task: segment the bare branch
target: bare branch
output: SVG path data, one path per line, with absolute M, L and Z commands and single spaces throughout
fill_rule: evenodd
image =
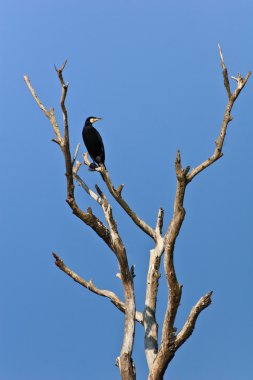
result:
M 120 271 L 120 277 L 123 285 L 124 291 L 126 309 L 125 314 L 125 325 L 123 342 L 120 355 L 117 362 L 119 366 L 122 379 L 125 380 L 135 379 L 135 368 L 132 359 L 132 353 L 134 340 L 135 326 L 134 322 L 135 318 L 135 300 L 133 279 L 128 263 L 126 251 L 119 233 L 116 222 L 113 216 L 112 208 L 103 192 L 96 185 L 96 189 L 103 201 L 102 206 L 106 220 L 109 226 L 112 244 L 112 248 L 118 260 Z
M 174 324 L 181 298 L 182 290 L 182 286 L 178 283 L 174 266 L 174 249 L 175 243 L 185 217 L 185 211 L 183 207 L 184 196 L 187 183 L 186 179 L 188 168 L 184 169 L 182 168 L 180 151 L 178 150 L 175 161 L 175 169 L 177 180 L 177 185 L 174 203 L 174 210 L 172 219 L 164 237 L 164 266 L 168 288 L 169 290 L 167 306 L 164 319 L 162 333 L 162 342 L 154 362 L 154 364 L 150 372 L 149 380 L 154 380 L 160 378 L 166 369 L 169 362 L 175 354 L 174 346 L 175 335 L 174 333 L 175 329 Z M 144 327 L 145 325 L 145 314 L 144 316 Z
M 86 192 L 89 195 L 99 204 L 102 205 L 103 201 L 101 197 L 100 197 L 87 186 L 86 184 L 74 170 L 73 172 L 73 176 L 74 178 L 77 182 Z
M 193 332 L 194 330 L 196 321 L 200 313 L 211 304 L 211 301 L 212 291 L 211 291 L 201 298 L 197 303 L 192 309 L 186 322 L 182 329 L 178 334 L 176 338 L 175 343 L 176 349 L 178 349 L 190 336 Z
M 242 77 L 240 73 L 238 73 L 238 77 L 236 78 L 235 78 L 237 82 L 237 87 L 234 92 L 232 96 L 233 96 L 234 100 L 236 100 L 244 86 L 245 86 L 251 74 L 251 71 L 250 71 L 246 74 L 245 78 Z
M 53 107 L 48 113 L 45 107 L 39 99 L 30 83 L 30 82 L 27 76 L 24 76 L 24 79 L 30 91 L 36 102 L 45 114 L 49 119 L 53 128 L 56 138 L 55 142 L 57 142 L 61 149 L 63 153 L 65 161 L 67 182 L 67 202 L 76 216 L 86 224 L 92 228 L 105 242 L 112 250 L 112 244 L 110 232 L 105 226 L 92 212 L 84 213 L 78 206 L 75 200 L 74 193 L 74 189 L 72 167 L 72 161 L 69 146 L 69 139 L 62 138 L 55 116 Z M 62 86 L 64 87 L 64 82 L 61 74 L 59 77 Z M 68 129 L 67 117 L 65 127 Z M 68 136 L 68 130 L 65 134 L 65 137 Z M 62 67 L 64 68 L 64 64 Z M 63 92 L 65 91 L 63 88 Z
M 67 97 L 68 84 L 65 84 L 62 73 L 66 65 L 67 59 L 59 70 L 55 67 L 56 72 L 57 72 L 60 83 L 61 84 L 62 92 L 60 103 L 62 111 L 63 116 L 64 128 L 64 136 L 62 149 L 65 159 L 66 172 L 67 184 L 67 201 L 70 206 L 71 202 L 74 197 L 74 190 L 73 173 L 72 168 L 73 170 L 73 164 L 70 151 L 69 140 L 68 117 L 67 110 L 65 105 L 66 95 Z
M 60 69 L 57 69 L 56 65 L 54 65 L 55 70 L 59 75 L 59 72 L 62 73 L 67 63 L 67 60 L 65 60 L 65 61 L 62 65 Z
M 27 75 L 25 75 L 24 78 L 25 81 L 27 86 L 30 91 L 31 94 L 38 105 L 45 115 L 47 117 L 48 117 L 52 125 L 56 137 L 57 138 L 52 140 L 57 143 L 61 146 L 63 142 L 63 139 L 60 132 L 54 113 L 54 109 L 52 108 L 48 111 L 44 105 L 42 103 L 38 97 L 30 82 L 30 81 Z
M 119 264 L 121 274 L 121 278 L 123 282 L 129 282 L 129 277 L 132 279 L 128 264 L 126 252 L 124 245 L 119 233 L 116 222 L 113 216 L 112 208 L 107 199 L 105 195 L 96 184 L 96 189 L 98 193 L 102 200 L 101 204 L 103 209 L 106 220 L 110 229 L 111 241 L 111 245 L 113 251 L 117 257 Z
M 199 300 L 195 306 L 193 307 L 185 324 L 177 336 L 175 327 L 171 332 L 170 336 L 165 345 L 163 340 L 161 347 L 155 360 L 154 365 L 151 371 L 148 379 L 151 380 L 161 379 L 164 374 L 166 370 L 168 365 L 175 355 L 177 350 L 190 336 L 193 333 L 197 318 L 201 312 L 211 304 L 211 300 L 212 292 L 209 292 Z
M 221 48 L 219 44 L 218 45 L 218 46 L 221 62 L 222 69 L 223 71 L 224 85 L 226 89 L 228 95 L 228 99 L 230 99 L 231 95 L 230 84 L 229 82 L 227 69 L 225 65 L 223 56 Z
M 223 69 L 224 85 L 227 91 L 229 99 L 225 110 L 221 127 L 220 134 L 218 138 L 215 143 L 216 145 L 213 155 L 206 160 L 190 172 L 187 176 L 187 182 L 189 182 L 198 174 L 205 169 L 211 165 L 216 161 L 224 155 L 222 151 L 228 125 L 230 121 L 232 121 L 231 111 L 234 104 L 241 91 L 246 84 L 251 74 L 250 70 L 247 74 L 244 79 L 239 73 L 237 78 L 233 77 L 237 82 L 237 87 L 231 95 L 229 81 L 226 67 L 224 61 L 220 46 L 219 45 L 219 50 L 220 54 L 222 67 Z
M 176 328 L 171 333 L 170 339 L 166 342 L 167 345 L 162 344 L 149 375 L 148 380 L 153 380 L 162 379 L 165 372 L 169 364 L 175 355 L 175 354 L 178 349 L 190 336 L 193 332 L 195 327 L 196 321 L 200 313 L 211 304 L 211 300 L 212 292 L 209 292 L 199 300 L 195 306 L 193 307 L 187 320 L 181 331 L 180 331 L 176 337 Z
M 87 281 L 85 280 L 68 267 L 67 267 L 63 261 L 56 253 L 52 253 L 55 259 L 55 265 L 58 267 L 70 277 L 75 281 L 90 291 L 98 295 L 108 298 L 121 312 L 125 313 L 126 309 L 124 302 L 117 297 L 112 291 L 104 290 L 102 290 L 96 287 L 92 281 L 93 280 Z M 141 312 L 136 311 L 135 318 L 135 320 L 141 324 L 143 324 L 143 316 Z
M 26 84 L 30 91 L 33 97 L 40 108 L 49 119 L 50 119 L 50 113 L 42 103 L 38 97 L 30 82 L 30 81 L 27 75 L 23 75 L 25 76 L 23 77 L 26 83 Z
M 57 140 L 53 138 L 53 139 L 50 140 L 60 146 L 60 142 Z
M 84 153 L 83 154 L 84 164 L 88 166 L 89 168 L 91 164 L 91 162 L 89 161 L 88 154 L 87 152 L 86 152 Z
M 112 208 L 105 195 L 96 184 L 96 189 L 102 201 L 101 205 L 104 211 L 105 217 L 110 229 L 111 247 L 112 250 L 115 254 L 118 260 L 120 271 L 119 276 L 122 282 L 124 291 L 125 301 L 125 326 L 123 342 L 120 355 L 117 360 L 117 363 L 120 369 L 121 376 L 123 380 L 135 380 L 135 369 L 132 357 L 132 353 L 134 340 L 135 326 L 135 313 L 136 315 L 134 290 L 133 277 L 129 268 L 126 251 L 118 231 L 117 225 L 112 212 Z
M 159 208 L 157 220 L 156 229 L 156 233 L 160 235 L 161 237 L 162 233 L 163 223 L 164 214 L 164 210 L 161 208 Z
M 118 189 L 115 189 L 110 179 L 108 171 L 102 166 L 101 166 L 94 169 L 92 170 L 102 173 L 104 179 L 106 183 L 108 189 L 111 194 L 124 210 L 130 217 L 137 226 L 141 229 L 153 239 L 156 240 L 157 236 L 155 230 L 148 225 L 148 224 L 138 217 L 138 215 L 133 211 L 122 197 L 121 194 L 124 185 L 120 185 Z M 87 152 L 83 155 L 84 159 L 84 163 L 88 166 L 90 167 L 91 164 L 88 158 Z
M 122 191 L 124 187 L 124 184 L 120 184 L 116 190 L 119 195 L 121 196 Z
M 74 166 L 78 153 L 80 147 L 80 143 L 78 143 L 74 154 L 72 162 L 72 166 Z
M 156 319 L 156 310 L 157 296 L 160 276 L 161 276 L 159 272 L 161 259 L 163 253 L 164 247 L 164 240 L 161 236 L 157 241 L 154 249 L 150 250 L 149 269 L 148 267 L 147 281 L 145 302 L 144 317 L 144 324 L 145 334 L 144 338 L 145 350 L 146 357 L 149 369 L 151 370 L 157 354 L 158 348 L 158 325 Z
M 65 102 L 67 94 L 68 87 L 68 83 L 65 83 L 63 77 L 62 73 L 67 63 L 67 60 L 65 60 L 65 61 L 60 69 L 57 69 L 55 65 L 55 69 L 58 75 L 58 77 L 60 81 L 62 89 L 62 94 L 60 102 L 61 107 L 63 115 L 64 129 L 64 144 L 66 148 L 67 148 L 69 144 L 69 140 L 68 121 L 68 117 L 67 110 L 65 104 Z
M 77 160 L 74 167 L 73 168 L 73 175 L 78 173 L 79 170 L 82 165 L 82 163 L 81 162 Z

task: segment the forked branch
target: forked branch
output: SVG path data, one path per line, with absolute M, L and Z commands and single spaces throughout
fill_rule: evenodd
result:
M 93 199 L 99 204 L 102 206 L 103 200 L 100 196 L 98 196 L 95 192 L 91 190 L 88 186 L 78 174 L 78 170 L 81 165 L 82 164 L 78 161 L 77 160 L 76 165 L 73 169 L 73 176 L 79 186 L 81 186 L 84 191 Z
M 219 50 L 225 89 L 228 95 L 228 102 L 224 114 L 220 132 L 213 155 L 206 160 L 190 172 L 190 167 L 182 168 L 180 154 L 179 150 L 175 162 L 175 169 L 177 180 L 177 185 L 174 203 L 174 210 L 172 219 L 164 237 L 164 265 L 169 292 L 168 297 L 168 302 L 163 324 L 162 337 L 162 341 L 149 376 L 149 380 L 156 380 L 161 379 L 166 370 L 167 366 L 174 356 L 176 351 L 190 336 L 194 329 L 197 318 L 202 311 L 211 304 L 212 291 L 208 293 L 199 300 L 197 304 L 193 307 L 185 324 L 179 333 L 176 335 L 177 330 L 174 324 L 181 298 L 182 287 L 178 282 L 174 266 L 174 249 L 177 237 L 180 231 L 185 216 L 184 203 L 184 197 L 186 188 L 196 175 L 210 166 L 223 155 L 222 150 L 226 134 L 228 123 L 232 120 L 231 111 L 236 100 L 251 74 L 251 71 L 243 78 L 239 73 L 237 78 L 232 77 L 238 85 L 232 94 L 227 70 L 220 46 Z M 145 317 L 144 319 L 144 327 L 145 325 Z
M 230 88 L 230 82 L 229 82 L 227 69 L 225 65 L 224 60 L 220 46 L 219 45 L 219 50 L 222 68 L 223 70 L 224 85 L 226 89 L 228 96 L 228 102 L 225 110 L 220 132 L 218 139 L 214 142 L 216 146 L 213 155 L 206 160 L 191 171 L 187 176 L 187 181 L 190 182 L 198 174 L 216 161 L 224 155 L 222 151 L 227 129 L 228 124 L 232 121 L 231 111 L 233 106 L 241 91 L 246 84 L 251 74 L 251 71 L 248 72 L 244 79 L 239 73 L 237 78 L 231 77 L 237 82 L 237 86 L 233 93 L 231 93 Z
M 63 114 L 64 126 L 64 137 L 62 137 L 58 124 L 56 120 L 53 107 L 48 111 L 39 98 L 35 92 L 30 82 L 29 78 L 25 74 L 24 79 L 31 94 L 38 105 L 43 112 L 49 119 L 56 137 L 55 141 L 60 147 L 64 157 L 65 165 L 66 169 L 67 187 L 67 198 L 66 200 L 75 215 L 86 224 L 92 228 L 104 241 L 112 249 L 112 244 L 110 232 L 103 223 L 103 222 L 96 217 L 89 208 L 87 213 L 80 209 L 76 202 L 74 193 L 73 172 L 73 163 L 71 156 L 69 145 L 68 117 L 65 105 L 65 101 L 67 92 L 67 86 L 64 81 L 62 76 L 62 72 L 65 66 L 66 62 L 59 70 L 56 69 L 61 84 L 62 90 L 61 101 L 60 101 Z
M 175 348 L 178 349 L 190 336 L 193 333 L 195 326 L 196 321 L 200 313 L 211 304 L 211 301 L 212 291 L 206 294 L 206 295 L 202 297 L 192 309 L 190 313 L 186 322 L 181 330 L 177 335 L 176 339 L 175 340 Z
M 105 195 L 97 185 L 96 189 L 102 200 L 102 206 L 106 220 L 110 229 L 110 231 L 112 242 L 112 248 L 118 260 L 120 272 L 120 277 L 122 281 L 125 299 L 125 325 L 123 342 L 120 355 L 117 360 L 117 363 L 120 369 L 121 376 L 123 380 L 134 380 L 136 376 L 134 364 L 132 358 L 132 353 L 134 341 L 135 325 L 135 315 L 136 313 L 135 300 L 133 278 L 131 271 L 129 268 L 126 251 L 122 240 L 119 233 L 117 225 L 112 212 L 112 208 Z
M 156 240 L 157 236 L 156 235 L 156 231 L 140 218 L 129 206 L 122 196 L 122 190 L 124 185 L 120 185 L 117 190 L 115 189 L 112 183 L 107 170 L 102 166 L 101 166 L 93 170 L 103 173 L 102 174 L 108 189 L 111 194 L 123 209 L 130 217 L 137 226 L 154 240 Z M 89 160 L 87 153 L 86 152 L 83 156 L 85 164 L 90 167 L 91 163 Z
M 56 138 L 54 140 L 60 147 L 64 156 L 65 161 L 67 184 L 67 202 L 75 215 L 92 228 L 107 244 L 117 257 L 119 264 L 125 297 L 125 305 L 111 292 L 102 291 L 95 287 L 93 283 L 88 283 L 66 267 L 62 260 L 55 254 L 56 265 L 67 274 L 87 288 L 98 294 L 105 296 L 111 299 L 115 306 L 125 313 L 125 332 L 120 356 L 118 359 L 118 363 L 123 380 L 135 380 L 135 368 L 131 356 L 132 354 L 136 315 L 133 283 L 133 279 L 128 266 L 127 258 L 124 246 L 118 232 L 117 226 L 112 214 L 112 210 L 105 196 L 100 191 L 100 197 L 90 190 L 77 174 L 79 163 L 73 168 L 76 158 L 76 152 L 72 160 L 70 150 L 69 139 L 68 116 L 65 102 L 68 88 L 68 84 L 65 84 L 62 73 L 66 64 L 66 60 L 60 69 L 55 68 L 62 88 L 62 93 L 60 103 L 63 116 L 64 136 L 61 135 L 54 113 L 53 108 L 49 111 L 45 108 L 33 89 L 27 76 L 23 77 L 32 95 L 39 106 L 49 119 L 55 132 Z M 90 207 L 86 214 L 80 209 L 75 200 L 74 188 L 74 177 L 87 193 L 101 205 L 105 214 L 109 229 L 93 214 Z M 141 317 L 139 312 L 139 321 L 141 321 Z
M 63 143 L 63 139 L 60 132 L 55 116 L 54 111 L 54 109 L 52 108 L 48 111 L 41 101 L 40 100 L 37 95 L 31 84 L 29 79 L 27 75 L 25 75 L 24 78 L 25 81 L 27 86 L 30 91 L 31 94 L 38 105 L 45 115 L 47 117 L 48 117 L 52 125 L 56 138 L 54 141 L 58 143 L 61 146 Z
M 175 193 L 173 214 L 169 225 L 163 237 L 162 234 L 164 209 L 159 209 L 155 228 L 151 227 L 138 216 L 129 206 L 122 196 L 123 184 L 116 189 L 113 185 L 106 169 L 102 166 L 93 169 L 102 173 L 109 191 L 113 197 L 138 227 L 154 240 L 155 246 L 150 252 L 144 313 L 136 312 L 134 289 L 133 274 L 129 268 L 126 251 L 113 215 L 112 208 L 105 194 L 96 186 L 97 193 L 91 190 L 78 174 L 81 163 L 76 160 L 79 147 L 78 146 L 72 159 L 69 144 L 68 114 L 65 104 L 68 86 L 64 81 L 62 73 L 66 65 L 66 61 L 60 69 L 56 69 L 62 91 L 60 103 L 63 117 L 63 124 L 64 134 L 62 135 L 56 120 L 53 107 L 49 111 L 40 100 L 31 85 L 28 77 L 24 76 L 25 81 L 35 101 L 51 123 L 55 134 L 53 141 L 59 145 L 64 155 L 66 169 L 67 187 L 67 202 L 76 216 L 89 226 L 101 237 L 114 253 L 118 260 L 120 271 L 120 277 L 124 289 L 125 303 L 117 297 L 115 293 L 97 288 L 92 281 L 86 281 L 65 265 L 63 261 L 54 253 L 55 264 L 65 273 L 75 281 L 94 293 L 107 298 L 121 311 L 125 314 L 125 322 L 124 337 L 121 352 L 117 362 L 123 380 L 135 380 L 136 376 L 132 355 L 135 326 L 135 320 L 143 325 L 145 330 L 145 351 L 150 372 L 148 380 L 161 380 L 170 362 L 178 349 L 193 333 L 197 319 L 201 312 L 211 304 L 212 291 L 208 293 L 201 298 L 192 309 L 182 329 L 177 333 L 175 322 L 182 295 L 182 285 L 178 282 L 174 265 L 174 248 L 185 217 L 184 198 L 187 186 L 197 175 L 223 156 L 223 147 L 228 125 L 232 119 L 231 111 L 236 100 L 249 79 L 252 72 L 248 72 L 244 79 L 240 74 L 231 78 L 236 81 L 236 88 L 232 92 L 227 69 L 221 49 L 219 45 L 219 51 L 225 88 L 227 93 L 228 99 L 213 155 L 190 171 L 190 167 L 182 168 L 180 151 L 176 152 L 175 169 L 177 184 Z M 163 323 L 161 344 L 158 348 L 158 325 L 156 319 L 156 307 L 158 288 L 160 275 L 159 270 L 163 252 L 164 254 L 164 266 L 168 289 L 168 301 Z M 85 214 L 85 212 L 80 209 L 75 200 L 75 193 L 74 180 L 102 207 L 108 227 L 94 215 L 90 207 Z M 86 165 L 90 166 L 88 155 L 84 153 L 84 161 Z

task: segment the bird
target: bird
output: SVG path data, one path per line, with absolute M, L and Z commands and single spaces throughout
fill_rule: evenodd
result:
M 93 164 L 90 165 L 91 168 L 94 169 L 98 166 L 104 166 L 106 170 L 105 163 L 105 151 L 103 141 L 101 136 L 99 132 L 93 127 L 93 123 L 94 123 L 102 119 L 103 118 L 91 116 L 86 119 L 82 132 L 82 135 L 84 143 L 87 149 L 89 154 L 93 161 Z M 101 174 L 103 179 L 104 179 L 102 173 Z

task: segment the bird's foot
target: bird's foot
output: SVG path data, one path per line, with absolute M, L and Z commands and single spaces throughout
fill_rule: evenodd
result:
M 94 163 L 91 163 L 89 166 L 89 170 L 91 171 L 95 171 L 98 166 Z

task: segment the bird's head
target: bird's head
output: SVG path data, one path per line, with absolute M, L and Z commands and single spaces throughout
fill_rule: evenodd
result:
M 102 120 L 102 118 L 93 116 L 91 116 L 87 118 L 85 124 L 85 125 L 92 124 L 100 120 Z

